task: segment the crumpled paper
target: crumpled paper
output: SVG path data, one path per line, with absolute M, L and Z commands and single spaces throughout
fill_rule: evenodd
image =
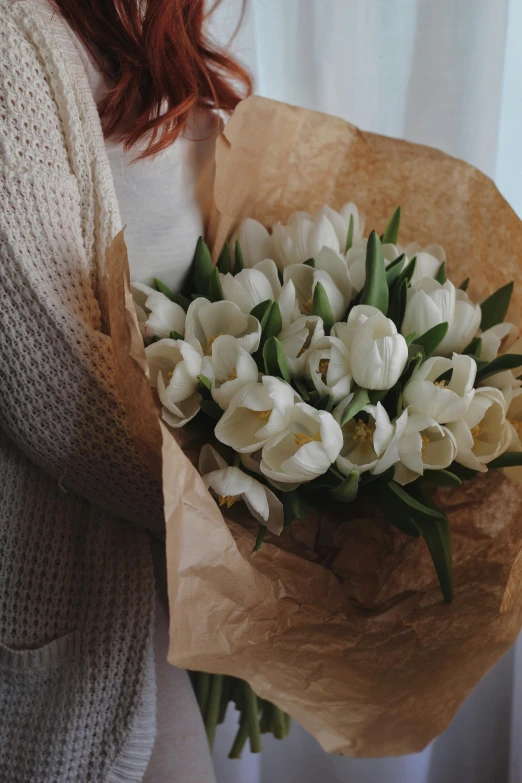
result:
M 280 538 L 268 536 L 259 553 L 252 553 L 256 528 L 241 503 L 232 507 L 224 520 L 193 466 L 206 433 L 189 429 L 173 431 L 160 422 L 158 408 L 149 387 L 145 360 L 129 291 L 125 244 L 120 234 L 108 253 L 111 332 L 117 361 L 118 381 L 130 428 L 145 459 L 163 471 L 171 639 L 168 659 L 177 666 L 246 678 L 257 693 L 288 712 L 319 740 L 325 750 L 357 757 L 394 756 L 418 751 L 444 730 L 471 689 L 517 638 L 522 622 L 522 488 L 497 470 L 455 489 L 439 491 L 437 500 L 449 515 L 453 532 L 454 602 L 444 603 L 424 541 L 403 536 L 372 509 L 346 506 L 345 520 L 314 514 L 285 531 Z M 457 283 L 471 274 L 470 295 L 479 299 L 513 278 L 521 296 L 522 224 L 488 178 L 473 168 L 436 150 L 360 131 L 343 120 L 255 97 L 241 103 L 217 142 L 214 205 L 207 224 L 215 255 L 242 216 L 251 216 L 268 225 L 296 210 L 314 211 L 325 203 L 337 208 L 352 199 L 367 216 L 366 228 L 382 231 L 396 206 L 402 205 L 400 242 L 441 243 L 447 251 L 449 276 Z

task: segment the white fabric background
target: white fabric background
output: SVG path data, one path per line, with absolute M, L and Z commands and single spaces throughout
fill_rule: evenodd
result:
M 522 0 L 249 0 L 245 21 L 232 47 L 254 74 L 258 94 L 340 116 L 365 129 L 435 146 L 472 163 L 492 177 L 515 210 L 522 216 L 522 47 Z M 230 712 L 226 726 L 220 730 L 214 756 L 218 783 L 438 783 L 522 783 L 522 641 L 481 682 L 459 712 L 448 731 L 422 753 L 397 759 L 357 760 L 327 756 L 305 731 L 296 725 L 286 742 L 265 741 L 266 752 L 257 757 L 245 752 L 242 762 L 225 759 L 236 729 L 235 716 Z M 225 44 L 232 33 L 241 7 L 241 0 L 225 0 L 213 22 L 214 36 Z

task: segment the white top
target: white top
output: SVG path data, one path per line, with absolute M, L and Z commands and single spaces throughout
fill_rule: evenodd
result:
M 122 144 L 110 140 L 106 140 L 106 149 L 113 177 L 122 223 L 125 227 L 125 240 L 128 248 L 131 279 L 153 285 L 153 278 L 157 277 L 174 290 L 180 289 L 192 260 L 197 240 L 203 233 L 202 213 L 199 201 L 199 184 L 204 171 L 213 155 L 216 127 L 214 119 L 200 112 L 192 121 L 184 136 L 153 158 L 136 161 L 137 156 L 146 146 L 146 142 L 141 142 L 130 151 L 125 151 Z M 105 81 L 96 63 L 78 38 L 74 36 L 80 56 L 84 64 L 95 102 L 99 103 L 106 91 Z

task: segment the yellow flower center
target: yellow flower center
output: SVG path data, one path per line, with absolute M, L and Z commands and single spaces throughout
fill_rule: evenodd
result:
M 205 356 L 207 356 L 211 355 L 212 350 L 212 346 L 214 342 L 218 337 L 222 336 L 222 333 L 220 333 L 210 337 L 208 341 L 206 346 L 204 346 L 203 352 Z
M 226 504 L 227 508 L 231 508 L 234 504 L 236 499 L 235 496 L 230 495 L 226 496 L 222 496 L 220 495 L 218 499 L 219 506 L 224 506 Z
M 322 381 L 325 385 L 327 381 L 327 374 L 330 361 L 329 359 L 321 359 L 319 363 L 318 370 L 321 376 Z
M 303 433 L 295 433 L 293 437 L 294 439 L 294 443 L 300 448 L 305 445 L 312 442 L 317 441 L 315 442 L 320 442 L 321 438 L 320 437 L 320 433 L 318 433 L 313 437 L 307 434 Z
M 302 310 L 308 314 L 312 314 L 313 300 L 313 296 L 309 296 L 311 297 L 302 305 Z
M 236 379 L 237 379 L 237 370 L 236 368 L 232 368 L 234 369 L 228 374 L 227 379 L 229 381 Z
M 508 420 L 519 435 L 522 429 L 522 421 L 517 420 L 513 419 Z
M 355 428 L 353 438 L 356 441 L 361 442 L 365 442 L 372 441 L 376 426 L 374 420 L 370 420 L 367 425 L 362 419 L 358 419 L 355 423 Z
M 258 411 L 256 412 L 259 418 L 260 418 L 265 421 L 269 419 L 272 412 L 272 408 L 268 410 L 264 410 Z
M 479 438 L 483 431 L 483 428 L 479 425 L 478 425 L 471 429 L 471 434 L 474 439 L 474 440 L 478 438 Z
M 426 446 L 430 441 L 430 440 L 427 436 L 423 435 L 421 435 L 422 447 L 421 445 L 422 452 Z
M 169 371 L 168 373 L 167 371 L 167 376 L 170 380 L 173 376 L 173 371 Z
M 442 381 L 435 381 L 433 385 L 439 388 L 445 388 L 446 386 L 446 381 L 444 380 L 440 380 Z

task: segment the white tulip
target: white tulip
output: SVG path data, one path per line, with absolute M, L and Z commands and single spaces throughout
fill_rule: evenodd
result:
M 315 268 L 304 264 L 295 264 L 284 269 L 284 283 L 291 281 L 294 285 L 301 312 L 305 314 L 312 314 L 313 298 L 316 285 L 320 283 L 323 287 L 327 296 L 332 313 L 335 320 L 340 320 L 344 315 L 351 298 L 352 290 L 345 263 L 341 257 L 327 248 L 318 255 Z M 320 266 L 330 268 L 328 272 Z
M 278 222 L 272 228 L 273 257 L 281 271 L 289 265 L 302 264 L 310 258 L 315 258 L 323 247 L 327 247 L 339 252 L 340 247 L 336 232 L 332 224 L 324 214 L 320 214 L 312 219 L 308 216 L 294 215 L 291 221 L 285 226 Z
M 378 312 L 363 323 L 354 335 L 351 346 L 351 362 L 353 378 L 356 384 L 362 388 L 376 390 L 390 389 L 395 385 L 403 371 L 408 358 L 408 347 L 403 336 L 398 334 L 394 323 L 382 314 Z
M 366 265 L 367 239 L 359 239 L 353 243 L 352 247 L 346 254 L 346 261 L 351 282 L 355 293 L 360 292 L 364 286 L 366 278 Z M 392 244 L 384 244 L 382 248 L 386 267 L 400 255 L 398 248 Z
M 223 410 L 227 409 L 232 398 L 246 383 L 257 382 L 259 374 L 257 364 L 250 354 L 240 345 L 236 338 L 229 335 L 222 335 L 214 340 L 211 349 L 211 355 L 203 359 L 202 374 L 211 380 L 211 393 L 213 398 Z
M 403 398 L 405 406 L 411 406 L 412 412 L 423 414 L 432 418 L 439 423 L 443 424 L 454 421 L 464 416 L 473 398 L 474 392 L 473 388 L 477 370 L 477 366 L 475 362 L 470 356 L 454 354 L 452 359 L 441 357 L 433 357 L 429 359 L 420 366 L 404 389 Z M 451 379 L 447 382 L 438 378 L 448 371 L 452 371 Z
M 307 404 L 300 402 L 288 408 L 286 412 L 287 427 L 283 433 L 267 441 L 262 452 L 261 471 L 275 485 L 284 490 L 290 490 L 325 473 L 336 459 L 341 449 L 343 442 L 341 428 L 330 413 L 318 410 Z
M 230 241 L 231 252 L 234 254 L 236 241 L 239 241 L 245 267 L 253 267 L 258 263 L 265 259 L 273 257 L 272 240 L 269 232 L 262 224 L 255 220 L 250 218 L 246 218 L 240 224 L 239 228 Z
M 200 345 L 205 355 L 210 355 L 213 341 L 221 335 L 231 335 L 237 338 L 239 344 L 250 353 L 255 352 L 259 346 L 261 335 L 261 327 L 259 321 L 253 316 L 242 313 L 239 307 L 232 302 L 222 301 L 212 303 L 201 297 L 193 301 L 189 307 L 186 317 L 185 330 L 185 339 L 193 345 Z
M 325 205 L 318 213 L 326 216 L 334 228 L 338 239 L 341 252 L 345 252 L 351 217 L 353 220 L 353 228 L 352 243 L 362 240 L 364 231 L 365 218 L 363 214 L 359 212 L 357 206 L 352 203 L 346 203 L 338 212 Z
M 306 365 L 307 377 L 310 378 L 320 395 L 332 394 L 334 403 L 338 403 L 350 394 L 351 379 L 350 355 L 342 340 L 334 337 L 324 337 L 313 342 L 307 354 Z
M 254 517 L 260 524 L 265 525 L 274 535 L 279 535 L 284 528 L 284 512 L 282 503 L 270 489 L 255 479 L 249 476 L 237 467 L 230 467 L 216 450 L 208 444 L 202 448 L 200 455 L 199 470 L 206 486 L 214 491 L 218 498 L 219 505 L 229 508 L 238 500 L 243 500 Z
M 289 385 L 277 378 L 270 376 L 263 376 L 262 381 L 245 385 L 236 393 L 230 402 L 226 411 L 215 427 L 215 435 L 218 440 L 234 449 L 238 453 L 252 453 L 263 447 L 270 438 L 285 431 L 287 427 L 287 411 L 292 408 L 299 397 Z
M 284 327 L 278 337 L 288 362 L 291 376 L 297 378 L 302 377 L 305 373 L 307 357 L 307 353 L 313 343 L 317 340 L 325 336 L 323 321 L 319 316 L 302 316 Z
M 454 437 L 449 429 L 439 424 L 433 418 L 423 415 L 409 412 L 406 408 L 395 423 L 397 436 L 381 462 L 381 466 L 386 470 L 390 465 L 395 464 L 394 480 L 403 485 L 413 481 L 423 474 L 425 470 L 438 470 L 448 468 L 455 459 L 457 449 Z
M 503 395 L 505 400 L 507 411 L 506 416 L 510 426 L 511 432 L 511 442 L 509 446 L 509 451 L 522 451 L 522 443 L 521 439 L 522 427 L 522 388 L 510 388 L 503 391 Z
M 168 338 L 171 332 L 176 331 L 180 336 L 184 334 L 186 314 L 182 307 L 160 292 L 142 283 L 131 283 L 131 289 L 141 332 L 145 339 L 149 339 L 156 335 L 162 338 Z
M 347 349 L 351 350 L 353 339 L 360 328 L 369 318 L 375 315 L 380 315 L 382 312 L 375 307 L 370 305 L 356 305 L 351 309 L 346 322 L 339 322 L 334 325 L 331 330 L 331 335 L 342 340 Z
M 496 358 L 499 353 L 503 353 L 511 342 L 515 339 L 518 334 L 518 328 L 513 324 L 508 322 L 504 322 L 496 325 L 481 333 L 480 337 L 482 344 L 480 359 L 489 362 Z
M 480 326 L 481 310 L 479 304 L 473 304 L 465 292 L 456 288 L 449 280 L 442 284 L 431 278 L 427 277 L 409 289 L 406 309 L 402 326 L 402 334 L 406 336 L 412 333 L 420 336 L 433 327 L 443 322 L 448 322 L 448 331 L 435 350 L 436 355 L 450 355 L 454 352 L 461 352 L 476 335 Z
M 203 357 L 201 351 L 183 340 L 162 339 L 150 345 L 145 349 L 149 368 L 151 386 L 157 389 L 158 395 L 162 405 L 162 417 L 170 425 L 175 428 L 182 427 L 198 413 L 201 396 L 197 393 L 198 377 L 201 373 Z
M 342 448 L 336 462 L 337 469 L 346 476 L 355 471 L 361 473 L 369 471 L 373 473 L 382 473 L 389 465 L 382 466 L 380 462 L 392 442 L 396 428 L 391 422 L 387 413 L 380 402 L 376 406 L 368 405 L 362 409 L 362 413 L 351 419 L 342 427 L 343 443 Z M 336 421 L 340 422 L 345 409 L 353 397 L 351 394 L 334 409 L 333 414 Z
M 482 472 L 487 470 L 486 465 L 505 451 L 510 445 L 512 434 L 511 427 L 506 418 L 506 403 L 501 391 L 497 389 L 484 387 L 476 390 L 473 398 L 465 414 L 457 420 L 452 422 L 447 425 L 455 437 L 457 448 L 456 461 L 468 468 Z
M 405 253 L 407 257 L 408 261 L 414 257 L 416 258 L 416 262 L 413 276 L 411 282 L 413 286 L 425 278 L 435 278 L 442 264 L 446 259 L 445 251 L 440 245 L 436 244 L 429 245 L 423 248 L 417 243 L 412 243 L 405 248 Z
M 281 292 L 281 285 L 275 262 L 269 259 L 265 259 L 257 264 L 252 268 L 247 268 L 235 275 L 230 274 L 220 275 L 223 295 L 225 300 L 235 303 L 244 314 L 248 315 L 255 306 L 267 300 L 277 300 Z

